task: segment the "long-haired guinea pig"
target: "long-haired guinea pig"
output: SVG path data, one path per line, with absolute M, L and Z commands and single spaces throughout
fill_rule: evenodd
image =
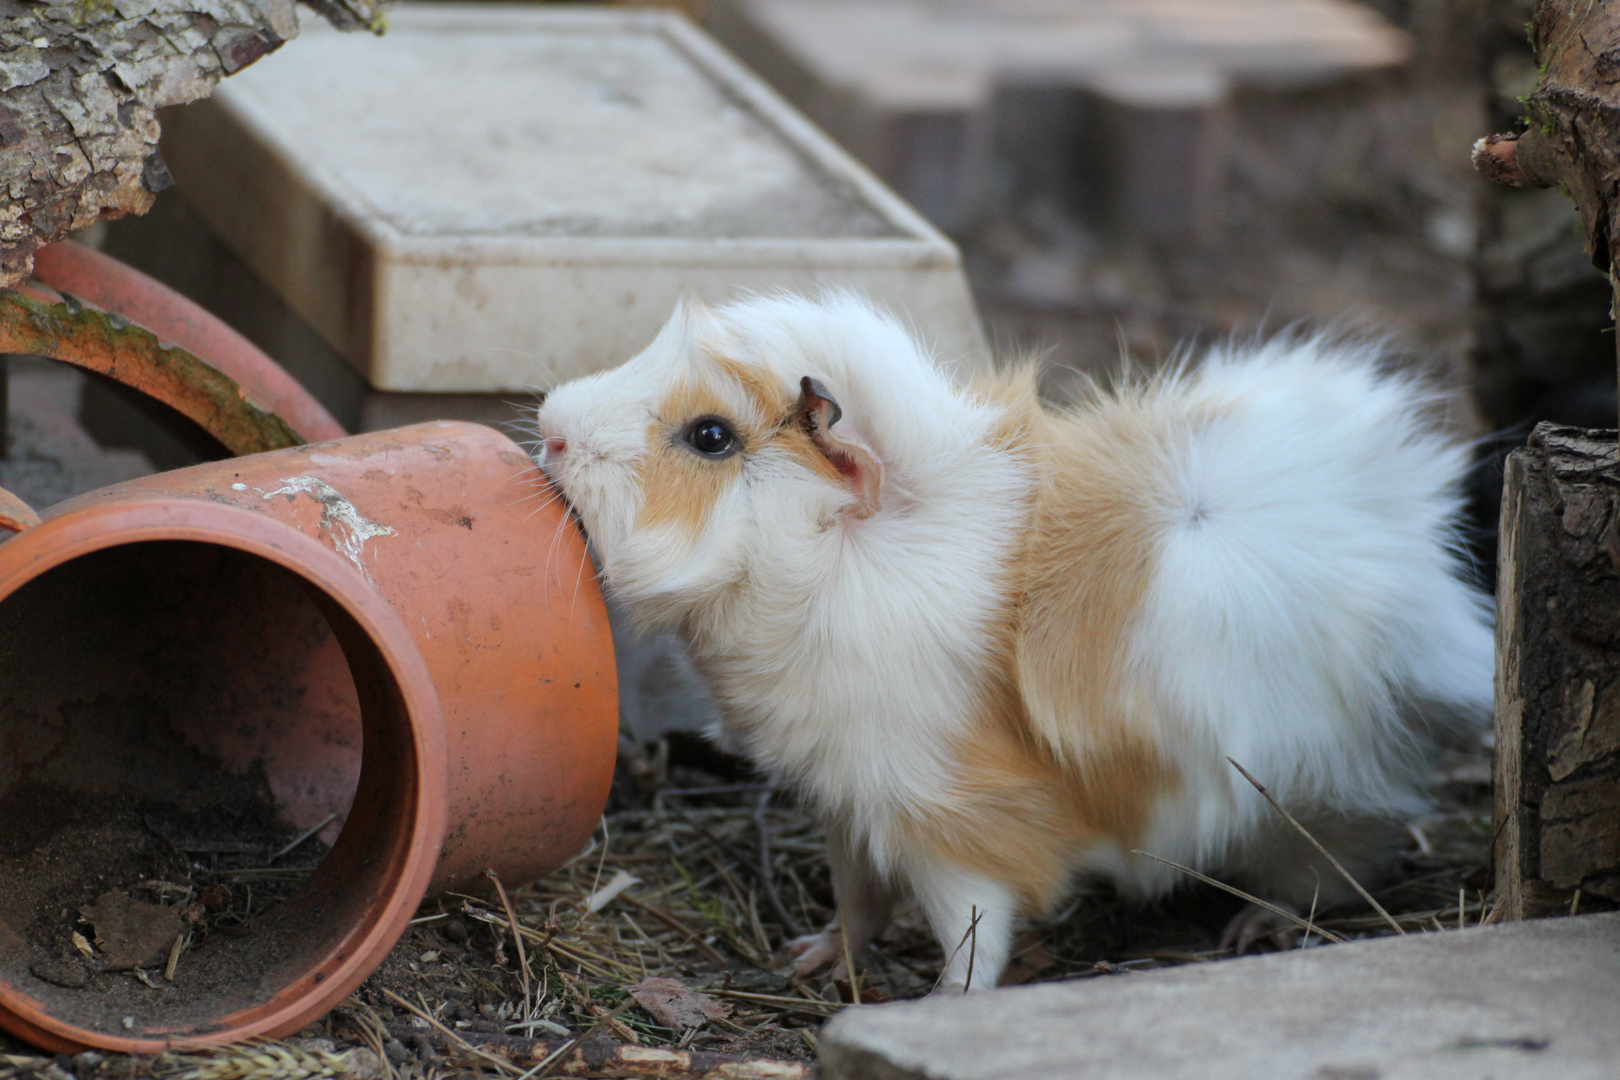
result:
M 794 944 L 805 969 L 857 952 L 883 929 L 898 898 L 915 897 L 947 955 L 941 987 L 995 986 L 1018 920 L 1051 913 L 1080 879 L 1098 876 L 1145 900 L 1170 891 L 1180 874 L 1136 851 L 1245 881 L 1262 897 L 1302 908 L 1347 898 L 1347 888 L 1226 760 L 1242 763 L 1354 873 L 1370 871 L 1400 819 L 1423 808 L 1421 782 L 1438 741 L 1477 725 L 1492 704 L 1492 639 L 1488 601 L 1464 582 L 1454 543 L 1466 449 L 1433 426 L 1435 396 L 1416 380 L 1383 372 L 1375 349 L 1304 337 L 1212 352 L 1199 363 L 1056 410 L 1039 402 L 1032 371 L 1008 371 L 961 389 L 894 319 L 853 295 L 753 297 L 715 309 L 684 303 L 649 347 L 623 366 L 560 386 L 538 411 L 543 467 L 584 522 L 608 587 L 643 626 L 678 626 L 721 703 L 723 735 L 800 794 L 825 822 L 841 925 Z

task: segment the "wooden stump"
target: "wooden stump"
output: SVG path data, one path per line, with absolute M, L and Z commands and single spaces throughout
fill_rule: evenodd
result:
M 1508 458 L 1502 509 L 1497 650 L 1495 829 L 1492 851 L 1499 911 L 1504 919 L 1519 919 L 1620 906 L 1620 460 L 1615 433 L 1541 424 L 1525 447 Z

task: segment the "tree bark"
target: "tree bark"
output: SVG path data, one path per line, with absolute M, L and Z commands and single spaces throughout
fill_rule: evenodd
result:
M 1486 178 L 1507 187 L 1560 187 L 1574 202 L 1581 215 L 1588 251 L 1596 268 L 1608 275 L 1620 302 L 1620 276 L 1615 275 L 1616 257 L 1620 252 L 1620 4 L 1581 0 L 1536 0 L 1529 29 L 1539 75 L 1534 89 L 1525 101 L 1525 131 L 1514 135 L 1494 135 L 1475 143 L 1474 166 Z
M 1612 907 L 1620 900 L 1620 457 L 1613 433 L 1542 424 L 1525 447 L 1509 457 L 1502 521 L 1497 650 L 1496 832 L 1493 845 L 1498 909 L 1508 920 L 1564 913 L 1579 907 L 1589 910 Z
M 1620 5 L 1582 0 L 1537 0 L 1529 29 L 1540 76 L 1526 103 L 1526 130 L 1517 136 L 1495 136 L 1476 145 L 1476 165 L 1488 178 L 1510 186 L 1563 187 L 1581 212 L 1594 264 L 1609 272 L 1620 245 L 1620 91 Z
M 157 150 L 159 129 L 155 110 L 206 96 L 218 81 L 260 58 L 298 34 L 293 0 L 0 0 L 0 181 L 6 186 L 0 201 L 0 287 L 14 286 L 30 274 L 34 250 L 102 220 L 143 213 L 170 180 Z M 382 28 L 380 0 L 312 0 L 312 6 L 341 28 Z

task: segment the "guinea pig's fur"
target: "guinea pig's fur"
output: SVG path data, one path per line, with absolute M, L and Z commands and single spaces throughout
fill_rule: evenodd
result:
M 723 736 L 802 794 L 827 825 L 836 896 L 852 952 L 880 932 L 900 895 L 918 900 L 948 957 L 941 986 L 993 986 L 1007 960 L 1016 920 L 1052 912 L 1081 876 L 1102 875 L 1136 898 L 1165 894 L 1180 875 L 1136 850 L 1244 881 L 1266 898 L 1296 906 L 1339 900 L 1345 889 L 1225 759 L 1241 763 L 1355 871 L 1371 870 L 1394 822 L 1423 808 L 1420 782 L 1438 741 L 1477 725 L 1492 705 L 1492 641 L 1488 600 L 1463 582 L 1454 543 L 1466 449 L 1432 422 L 1436 396 L 1416 380 L 1382 371 L 1378 350 L 1321 336 L 1213 350 L 1198 363 L 1055 410 L 1039 403 L 1032 369 L 1011 370 L 961 388 L 895 320 L 853 295 L 751 297 L 716 309 L 684 303 L 650 347 L 623 366 L 558 387 L 539 409 L 544 468 L 584 521 L 608 586 L 642 624 L 678 626 L 721 703 Z M 835 928 L 797 944 L 805 967 L 836 959 L 844 946 Z

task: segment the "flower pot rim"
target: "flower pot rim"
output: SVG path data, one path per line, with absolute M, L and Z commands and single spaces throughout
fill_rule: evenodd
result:
M 254 1037 L 272 1037 L 293 1032 L 334 1008 L 371 974 L 400 937 L 427 890 L 447 829 L 447 744 L 438 692 L 421 654 L 392 606 L 355 567 L 317 540 L 277 520 L 239 507 L 153 492 L 102 503 L 73 505 L 0 543 L 0 604 L 31 580 L 88 554 L 149 541 L 194 541 L 237 550 L 285 568 L 325 594 L 361 628 L 388 666 L 410 715 L 417 800 L 403 862 L 392 875 L 393 886 L 360 924 L 334 944 L 302 975 L 264 1001 L 215 1019 L 198 1032 L 168 1037 L 126 1037 L 85 1029 L 51 1015 L 35 1001 L 0 982 L 0 1024 L 21 1038 L 59 1053 L 85 1050 L 143 1053 L 227 1044 Z

